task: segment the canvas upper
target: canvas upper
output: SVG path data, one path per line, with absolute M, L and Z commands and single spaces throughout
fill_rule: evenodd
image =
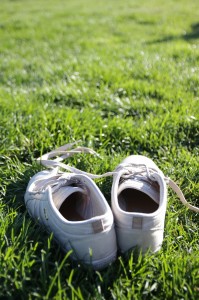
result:
M 82 261 L 85 264 L 90 264 L 96 269 L 102 268 L 106 266 L 115 259 L 117 249 L 115 232 L 112 212 L 101 192 L 92 179 L 83 174 L 67 173 L 61 173 L 56 169 L 39 172 L 33 176 L 28 185 L 25 195 L 25 202 L 30 215 L 44 225 L 49 232 L 53 232 L 54 237 L 65 251 L 73 250 L 71 256 L 74 260 Z
M 165 216 L 167 201 L 167 189 L 163 174 L 153 161 L 146 157 L 139 155 L 132 155 L 125 159 L 117 168 L 117 173 L 113 176 L 112 195 L 112 209 L 115 220 L 118 245 L 119 249 L 124 252 L 137 246 L 143 251 L 145 251 L 150 248 L 154 252 L 160 249 L 163 239 Z

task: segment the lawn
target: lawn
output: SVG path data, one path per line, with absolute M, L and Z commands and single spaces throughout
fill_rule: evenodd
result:
M 142 154 L 154 160 L 164 173 L 178 183 L 188 201 L 194 205 L 199 205 L 199 2 L 195 0 L 168 1 L 158 0 L 123 0 L 73 0 L 69 1 L 59 0 L 0 0 L 0 188 L 0 299 L 199 299 L 199 215 L 188 210 L 169 189 L 163 248 L 156 254 L 147 253 L 144 257 L 138 253 L 118 254 L 117 260 L 104 270 L 97 271 L 72 263 L 67 253 L 63 253 L 49 234 L 28 215 L 23 198 L 29 178 L 43 168 L 35 164 L 35 159 L 41 154 L 72 141 L 81 140 L 80 145 L 91 147 L 100 154 L 100 158 L 87 155 L 79 155 L 68 160 L 70 164 L 86 171 L 100 174 L 113 169 L 129 154 Z M 95 180 L 110 204 L 112 178 Z

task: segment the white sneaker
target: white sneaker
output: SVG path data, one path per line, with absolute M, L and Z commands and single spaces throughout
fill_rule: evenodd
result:
M 136 247 L 137 247 L 144 252 L 149 249 L 153 252 L 158 251 L 161 247 L 163 240 L 164 226 L 167 201 L 167 188 L 166 184 L 167 182 L 178 195 L 180 199 L 186 206 L 199 213 L 199 209 L 187 203 L 179 187 L 170 179 L 165 177 L 162 172 L 151 159 L 140 155 L 133 155 L 128 157 L 117 167 L 113 177 L 112 194 L 112 210 L 114 214 L 118 246 L 122 253 Z
M 59 162 L 64 158 L 78 152 L 86 152 L 93 153 L 95 152 L 87 148 L 78 148 L 67 152 L 68 144 L 54 151 L 42 156 L 40 160 L 42 164 L 48 167 L 55 167 L 51 170 L 41 171 L 32 177 L 28 185 L 25 195 L 25 201 L 28 211 L 33 218 L 38 219 L 40 223 L 44 225 L 48 231 L 53 233 L 56 240 L 65 251 L 72 250 L 71 258 L 92 266 L 96 269 L 104 268 L 111 262 L 115 260 L 117 251 L 116 240 L 113 217 L 111 210 L 101 192 L 92 179 L 81 171 Z M 57 166 L 75 170 L 75 173 L 66 173 L 60 172 Z M 60 158 L 51 161 L 48 159 L 61 154 L 65 154 Z

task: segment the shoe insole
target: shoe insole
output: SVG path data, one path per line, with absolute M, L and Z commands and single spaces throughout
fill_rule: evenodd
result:
M 128 212 L 133 212 L 148 213 L 152 213 L 156 211 L 158 209 L 159 205 L 150 197 L 146 194 L 138 190 L 134 189 L 126 189 L 122 191 L 118 197 L 118 200 L 120 208 Z
M 59 210 L 59 211 L 65 219 L 66 219 L 70 221 L 81 221 L 85 219 L 79 214 L 77 210 L 77 206 L 82 197 L 82 193 L 77 192 L 72 194 L 71 194 L 62 204 Z M 83 198 L 82 201 L 84 201 Z

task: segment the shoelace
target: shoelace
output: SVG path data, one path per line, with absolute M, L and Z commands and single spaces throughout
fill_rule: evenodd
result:
M 126 174 L 121 176 L 125 179 L 136 177 L 144 176 L 151 180 L 152 181 L 157 181 L 157 177 L 162 177 L 156 170 L 152 168 L 148 168 L 145 164 L 120 164 L 119 169 L 124 169 L 126 170 Z M 191 210 L 196 211 L 194 212 L 199 212 L 199 208 L 188 203 L 183 194 L 180 188 L 173 180 L 168 177 L 163 177 L 164 181 L 168 184 L 177 195 L 183 204 Z
M 117 174 L 117 172 L 108 172 L 101 175 L 98 175 L 83 171 L 71 166 L 67 164 L 67 165 L 61 162 L 61 161 L 74 155 L 74 154 L 83 153 L 89 153 L 95 155 L 99 157 L 99 154 L 93 150 L 89 148 L 85 147 L 78 147 L 74 149 L 69 150 L 72 146 L 76 144 L 78 142 L 74 142 L 74 143 L 67 144 L 58 148 L 57 149 L 43 155 L 36 160 L 44 166 L 48 168 L 61 168 L 74 173 L 86 175 L 92 179 L 103 178 L 101 177 L 111 176 L 115 174 Z M 49 159 L 56 157 L 55 159 L 51 160 Z
M 78 142 L 74 142 L 60 147 L 53 151 L 47 153 L 38 158 L 37 162 L 48 168 L 61 168 L 74 173 L 78 174 L 82 174 L 86 175 L 92 179 L 95 179 L 110 176 L 116 175 L 121 172 L 121 174 L 124 179 L 134 176 L 139 176 L 143 174 L 153 181 L 157 181 L 157 177 L 162 179 L 162 175 L 158 173 L 155 169 L 149 168 L 144 164 L 120 164 L 118 168 L 114 171 L 105 173 L 100 175 L 89 173 L 78 169 L 67 164 L 62 163 L 63 160 L 75 154 L 82 153 L 88 153 L 93 154 L 99 156 L 95 151 L 89 148 L 85 147 L 78 147 L 74 149 L 70 149 Z M 199 213 L 199 208 L 188 203 L 183 194 L 179 186 L 172 180 L 168 177 L 164 177 L 165 182 L 168 184 L 177 195 L 183 204 L 191 210 Z M 123 173 L 125 168 L 125 174 Z M 55 158 L 52 160 L 50 159 Z

